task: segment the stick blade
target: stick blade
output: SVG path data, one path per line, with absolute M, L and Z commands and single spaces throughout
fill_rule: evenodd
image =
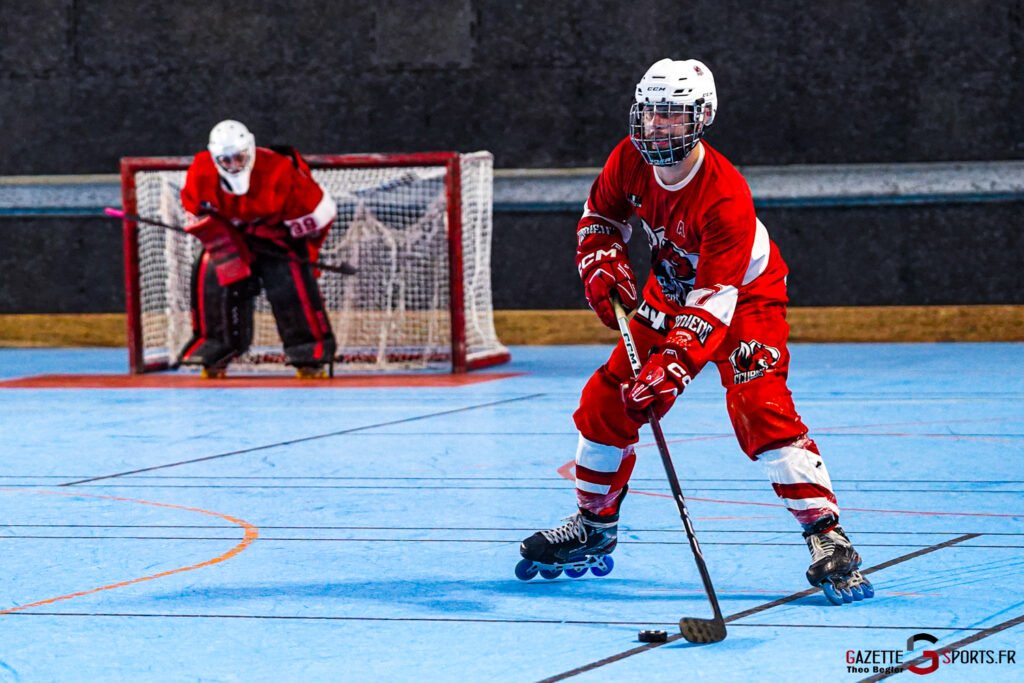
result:
M 724 620 L 716 619 L 701 619 L 684 617 L 679 621 L 680 631 L 683 637 L 689 642 L 697 644 L 708 644 L 723 641 L 727 634 Z

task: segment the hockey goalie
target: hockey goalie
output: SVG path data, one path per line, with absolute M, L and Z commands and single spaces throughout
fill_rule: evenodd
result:
M 335 341 L 312 264 L 336 217 L 336 203 L 313 179 L 310 168 L 293 148 L 256 148 L 254 135 L 240 121 L 224 120 L 211 129 L 208 149 L 196 155 L 188 170 L 181 194 L 182 205 L 192 219 L 186 230 L 202 242 L 203 247 L 193 263 L 190 294 L 192 336 L 180 353 L 180 364 L 201 366 L 205 378 L 223 377 L 230 361 L 246 352 L 253 340 L 254 299 L 262 289 L 269 300 L 288 364 L 295 367 L 299 378 L 322 377 L 335 352 Z

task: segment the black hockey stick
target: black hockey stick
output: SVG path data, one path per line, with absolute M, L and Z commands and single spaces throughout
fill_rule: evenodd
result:
M 725 622 L 694 530 L 660 424 L 652 406 L 648 411 L 648 417 L 668 480 L 684 526 L 692 552 L 714 615 L 714 619 L 705 619 L 686 617 L 680 619 L 679 624 L 681 633 L 686 640 L 692 643 L 703 644 L 719 642 L 725 639 L 727 634 Z M 614 295 L 611 300 L 620 331 L 634 377 L 638 375 L 642 366 L 628 324 L 628 317 L 619 300 Z
M 338 264 L 328 264 L 303 258 L 298 256 L 260 247 L 259 245 L 248 245 L 251 250 L 260 254 L 305 265 L 310 265 L 321 270 L 339 273 L 345 275 L 354 275 L 358 270 L 349 264 L 342 262 Z M 109 207 L 104 209 L 104 213 L 113 217 L 133 222 L 146 224 L 166 230 L 191 235 L 188 231 L 182 228 L 136 215 L 127 214 L 122 210 Z

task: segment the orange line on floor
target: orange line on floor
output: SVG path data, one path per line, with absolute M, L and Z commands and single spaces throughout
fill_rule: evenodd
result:
M 265 388 L 299 388 L 310 389 L 341 388 L 422 387 L 456 387 L 520 376 L 527 373 L 489 373 L 474 372 L 458 374 L 388 374 L 343 375 L 322 379 L 299 379 L 292 376 L 272 375 L 237 375 L 215 380 L 204 380 L 198 374 L 184 373 L 153 373 L 137 375 L 66 374 L 48 374 L 0 381 L 0 388 L 61 389 L 65 388 L 90 389 L 128 388 L 132 389 L 155 388 L 175 389 L 190 388 L 214 389 Z
M 248 547 L 258 536 L 258 528 L 244 520 L 220 513 L 201 509 L 175 505 L 120 497 L 48 491 L 35 491 L 20 489 L 0 488 L 1 492 L 34 493 L 70 497 L 84 497 L 135 503 L 200 513 L 221 518 L 238 525 L 245 530 L 244 537 L 238 544 L 226 552 L 212 559 L 196 564 L 86 590 L 18 606 L 0 611 L 0 615 L 11 613 L 99 592 L 122 587 L 216 564 L 235 556 Z

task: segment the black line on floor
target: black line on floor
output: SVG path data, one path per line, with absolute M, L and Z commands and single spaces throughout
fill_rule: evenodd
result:
M 282 620 L 313 621 L 356 621 L 379 622 L 434 622 L 520 624 L 554 624 L 647 626 L 650 622 L 569 620 L 565 619 L 512 619 L 449 617 L 386 617 L 311 615 L 255 615 L 233 614 L 186 614 L 164 613 L 97 613 L 20 611 L 5 614 L 0 616 L 58 616 L 107 617 L 227 619 Z
M 75 483 L 81 488 L 123 488 L 146 489 L 220 489 L 243 490 L 285 490 L 294 489 L 369 490 L 376 491 L 399 490 L 475 490 L 490 491 L 563 490 L 572 488 L 572 482 L 566 481 L 563 485 L 547 486 L 469 486 L 423 485 L 247 485 L 163 484 L 101 483 L 97 484 L 89 483 L 93 479 Z M 241 451 L 159 466 L 166 467 L 188 464 L 210 459 L 248 453 L 254 450 L 260 450 L 267 447 L 260 447 L 245 451 Z M 22 484 L 23 488 L 46 488 L 53 485 L 41 484 Z M 105 479 L 121 475 L 109 475 L 98 479 Z M 929 491 L 933 493 L 943 493 L 946 491 Z M 60 484 L 57 486 L 69 486 L 73 484 Z M 757 491 L 765 491 L 763 487 Z
M 353 538 L 345 537 L 274 537 L 261 535 L 255 542 L 262 544 L 269 541 L 284 542 L 337 542 L 366 543 L 458 543 L 511 544 L 520 542 L 520 538 L 496 539 L 449 538 L 406 538 L 384 537 Z M 134 535 L 116 536 L 94 535 L 31 535 L 0 536 L 0 542 L 16 540 L 70 540 L 77 541 L 122 540 L 199 541 L 239 541 L 238 537 L 180 536 L 140 536 Z M 787 547 L 805 547 L 805 542 L 709 542 L 701 543 L 702 546 L 725 546 L 758 547 L 770 546 Z M 653 541 L 625 539 L 618 542 L 622 545 L 688 545 L 688 541 Z M 1024 545 L 994 544 L 970 544 L 962 547 L 972 549 L 1024 549 Z M 882 544 L 858 543 L 858 548 L 872 548 L 885 547 L 904 548 L 923 547 L 918 544 L 905 543 L 901 544 Z
M 542 680 L 540 683 L 554 683 L 621 660 L 676 641 L 683 637 L 679 632 L 668 637 L 668 641 L 661 643 L 648 643 Z M 892 566 L 951 546 L 977 537 L 982 534 L 967 534 L 893 559 L 871 567 L 862 571 L 863 574 L 870 574 Z M 817 586 L 793 594 L 726 617 L 727 623 L 786 604 L 820 591 Z
M 301 526 L 281 525 L 260 525 L 260 530 L 340 530 L 359 531 L 366 530 L 389 531 L 489 531 L 532 532 L 536 530 L 531 527 L 472 527 L 450 526 L 390 526 L 368 525 L 305 525 Z M 190 525 L 178 524 L 85 524 L 63 523 L 39 524 L 14 524 L 0 523 L 0 528 L 80 528 L 113 529 L 125 528 L 140 529 L 238 529 L 237 525 L 199 524 Z M 916 531 L 905 530 L 891 531 L 866 530 L 858 528 L 855 535 L 898 535 L 958 536 L 972 533 L 983 534 L 987 536 L 1024 536 L 1024 532 L 998 532 L 994 531 L 970 532 L 962 530 Z M 794 529 L 709 529 L 701 528 L 701 534 L 794 534 Z M 677 535 L 686 533 L 683 529 L 664 529 L 636 528 L 620 526 L 619 533 L 664 533 Z
M 454 476 L 334 476 L 320 475 L 316 476 L 278 475 L 140 475 L 132 478 L 137 480 L 160 479 L 205 480 L 300 480 L 329 481 L 336 480 L 359 481 L 566 481 L 565 477 L 555 476 L 525 477 L 512 475 L 491 477 L 483 476 L 466 477 Z M 833 479 L 833 483 L 878 483 L 901 484 L 926 483 L 959 484 L 1024 484 L 1024 480 L 975 480 L 931 479 L 859 479 L 843 478 Z M 87 475 L 7 475 L 0 475 L 0 481 L 4 481 L 6 485 L 12 485 L 10 480 L 29 479 L 86 479 Z M 765 479 L 756 477 L 746 478 L 709 478 L 687 477 L 688 482 L 719 482 L 764 483 Z M 631 477 L 630 482 L 663 482 L 665 477 Z M 927 489 L 930 493 L 936 489 Z M 400 436 L 409 437 L 408 433 Z
M 731 625 L 733 627 L 790 628 L 832 629 L 847 630 L 892 630 L 941 631 L 982 631 L 980 627 L 953 627 L 947 626 L 941 627 L 913 625 L 915 626 L 874 625 L 836 624 L 793 624 L 771 623 L 743 623 Z
M 580 620 L 558 619 L 512 619 L 457 617 L 378 617 L 322 615 L 280 615 L 142 613 L 63 612 L 18 611 L 1 616 L 97 617 L 116 618 L 178 618 L 201 619 L 243 619 L 262 620 L 403 622 L 482 623 L 513 624 L 535 624 L 605 626 L 676 626 L 678 622 Z M 907 626 L 805 624 L 748 624 L 735 624 L 736 627 L 764 628 L 825 628 L 855 630 L 903 630 L 956 631 L 983 630 L 979 628 Z
M 817 430 L 814 434 L 815 438 L 875 436 L 888 437 L 969 438 L 1017 439 L 1024 438 L 1024 434 L 993 432 L 974 433 L 962 432 L 955 433 L 943 432 L 885 432 L 867 431 L 863 432 L 841 431 L 833 431 L 829 428 Z M 487 436 L 527 436 L 578 437 L 578 431 L 469 431 L 463 430 L 438 432 L 426 431 L 417 433 L 426 436 L 466 436 L 470 437 Z M 665 431 L 668 441 L 699 438 L 729 438 L 734 432 L 699 432 Z M 403 435 L 392 433 L 380 436 L 398 437 Z M 545 392 L 545 396 L 551 397 L 553 392 Z
M 947 646 L 936 647 L 934 652 L 941 652 L 957 650 L 964 646 L 1018 625 L 1024 623 L 1024 613 L 1014 618 L 991 627 L 987 627 L 972 635 Z M 882 680 L 905 670 L 910 666 L 930 662 L 930 658 L 921 655 L 913 659 L 894 666 L 892 673 L 879 674 L 863 679 L 858 683 L 869 683 Z
M 333 437 L 376 428 L 396 425 L 484 408 L 537 398 L 546 394 L 538 393 L 453 409 L 373 424 L 280 442 L 166 464 L 68 482 L 58 485 L 63 487 L 76 485 L 151 471 L 222 458 L 306 442 Z
M 569 479 L 550 486 L 536 485 L 447 485 L 351 484 L 172 484 L 130 483 L 94 484 L 90 482 L 128 475 L 124 474 L 109 475 L 62 484 L 57 486 L 81 485 L 87 487 L 153 489 L 197 489 L 268 490 L 315 489 L 338 490 L 463 490 L 510 491 L 560 490 L 573 486 Z M 1024 490 L 932 489 L 886 489 L 833 487 L 835 493 L 922 493 L 941 494 L 952 493 L 976 495 L 1021 495 Z M 331 435 L 318 436 L 211 456 L 151 468 L 170 467 L 256 451 L 281 445 L 291 445 L 298 442 Z M 698 487 L 688 487 L 690 494 L 765 492 L 765 486 L 751 487 Z M 44 488 L 51 485 L 40 483 L 10 484 L 27 488 Z M 650 491 L 667 493 L 669 488 L 655 487 Z

